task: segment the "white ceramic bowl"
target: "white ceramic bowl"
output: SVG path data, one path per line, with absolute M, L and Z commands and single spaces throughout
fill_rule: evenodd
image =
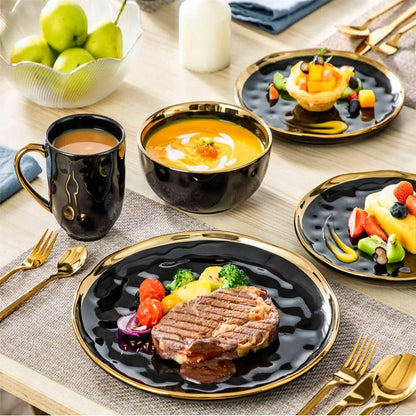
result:
M 108 58 L 95 60 L 81 66 L 69 74 L 64 74 L 44 65 L 30 62 L 21 62 L 17 64 L 10 64 L 10 54 L 15 42 L 26 36 L 34 34 L 41 34 L 39 19 L 40 13 L 46 0 L 17 0 L 11 12 L 0 16 L 0 72 L 13 82 L 22 94 L 30 100 L 43 106 L 58 108 L 68 108 L 81 107 L 95 103 L 113 92 L 121 83 L 140 47 L 142 32 L 140 17 L 140 11 L 136 2 L 132 0 L 128 1 L 118 23 L 123 35 L 123 60 Z M 88 19 L 88 31 L 90 32 L 99 24 L 107 20 L 114 21 L 121 3 L 109 0 L 75 0 L 83 7 Z

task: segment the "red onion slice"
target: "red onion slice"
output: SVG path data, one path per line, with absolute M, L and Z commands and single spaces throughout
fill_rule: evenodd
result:
M 117 320 L 117 324 L 118 328 L 122 333 L 126 335 L 138 337 L 147 334 L 151 332 L 151 328 L 146 326 L 141 326 L 138 321 L 136 312 L 122 316 Z

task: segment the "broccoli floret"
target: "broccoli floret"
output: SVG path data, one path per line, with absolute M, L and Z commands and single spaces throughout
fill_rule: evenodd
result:
M 169 291 L 173 291 L 181 287 L 194 280 L 195 280 L 194 276 L 191 270 L 189 269 L 178 269 L 171 283 L 167 285 L 165 285 L 165 289 Z
M 224 281 L 222 288 L 226 289 L 231 288 L 240 288 L 243 286 L 250 284 L 249 280 L 244 271 L 240 269 L 236 266 L 232 264 L 225 264 L 221 269 L 219 273 L 219 277 L 223 279 Z

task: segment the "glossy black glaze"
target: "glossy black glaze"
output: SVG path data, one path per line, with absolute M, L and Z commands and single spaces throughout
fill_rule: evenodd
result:
M 332 214 L 336 233 L 346 243 L 356 248 L 357 241 L 350 241 L 348 230 L 348 218 L 354 207 L 364 208 L 365 199 L 368 194 L 379 191 L 385 186 L 407 180 L 416 188 L 416 180 L 405 176 L 374 177 L 370 174 L 359 179 L 346 181 L 330 188 L 317 195 L 315 199 L 305 207 L 300 226 L 300 232 L 305 242 L 313 254 L 348 273 L 357 274 L 364 277 L 390 277 L 403 279 L 416 277 L 416 255 L 407 252 L 403 264 L 380 266 L 369 257 L 361 252 L 358 260 L 352 263 L 345 263 L 337 259 L 325 244 L 322 232 L 322 228 L 326 219 Z
M 266 64 L 250 75 L 244 83 L 241 93 L 242 105 L 264 119 L 268 125 L 272 127 L 274 133 L 291 140 L 314 143 L 336 143 L 349 140 L 353 137 L 360 137 L 373 134 L 383 126 L 382 122 L 391 117 L 399 105 L 402 105 L 403 94 L 398 85 L 393 85 L 390 79 L 378 68 L 366 61 L 356 60 L 346 57 L 333 54 L 330 62 L 337 67 L 348 65 L 355 67 L 356 77 L 362 80 L 363 88 L 374 90 L 376 98 L 373 118 L 367 122 L 364 117 L 352 117 L 348 110 L 348 102 L 337 102 L 330 110 L 323 112 L 309 112 L 300 107 L 295 100 L 282 94 L 276 104 L 271 106 L 267 98 L 267 87 L 273 80 L 273 74 L 278 71 L 288 78 L 291 67 L 300 60 L 309 61 L 313 59 L 313 55 L 299 56 L 284 58 L 276 58 L 276 62 Z M 348 125 L 348 129 L 334 138 L 323 134 L 310 134 L 306 131 L 299 135 L 301 131 L 288 126 L 287 122 L 299 122 L 307 124 L 320 123 L 332 120 L 341 120 Z
M 166 202 L 178 208 L 189 212 L 202 213 L 214 213 L 224 211 L 248 199 L 259 188 L 267 169 L 270 153 L 268 152 L 255 162 L 248 166 L 231 171 L 208 174 L 203 174 L 180 171 L 164 166 L 152 160 L 141 152 L 142 164 L 148 183 L 157 195 Z
M 175 207 L 189 212 L 200 213 L 215 213 L 227 210 L 246 200 L 258 189 L 264 178 L 268 165 L 272 140 L 270 131 L 247 114 L 242 114 L 243 109 L 229 105 L 218 103 L 191 103 L 190 105 L 182 104 L 174 106 L 181 110 L 174 111 L 167 109 L 162 110 L 151 117 L 139 135 L 139 149 L 141 161 L 146 178 L 153 191 L 163 200 Z M 164 166 L 151 159 L 145 151 L 146 143 L 150 135 L 154 130 L 172 122 L 182 119 L 193 118 L 215 118 L 235 123 L 247 129 L 256 135 L 261 141 L 265 149 L 262 155 L 255 159 L 250 164 L 227 171 L 200 173 L 179 170 Z
M 78 240 L 96 240 L 107 234 L 121 213 L 125 189 L 125 134 L 123 128 L 115 121 L 103 116 L 90 114 L 75 114 L 60 119 L 53 123 L 47 130 L 45 147 L 49 193 L 50 208 L 62 228 L 72 237 Z M 54 147 L 52 142 L 63 132 L 73 129 L 83 129 L 83 128 L 103 130 L 113 135 L 119 142 L 117 146 L 104 152 L 93 155 L 72 155 Z
M 197 394 L 202 393 L 215 394 L 246 391 L 286 378 L 313 361 L 322 350 L 330 332 L 332 313 L 327 299 L 308 275 L 288 260 L 268 251 L 245 244 L 228 241 L 181 241 L 137 252 L 111 266 L 96 280 L 82 297 L 82 303 L 78 298 L 76 317 L 81 323 L 78 328 L 85 343 L 96 358 L 130 380 L 168 392 Z M 228 262 L 232 262 L 245 270 L 254 285 L 265 288 L 278 307 L 280 315 L 280 325 L 278 341 L 269 347 L 236 361 L 237 373 L 226 381 L 216 384 L 201 385 L 184 380 L 178 373 L 179 367 L 175 362 L 163 360 L 152 352 L 145 340 L 144 346 L 130 344 L 131 340 L 119 335 L 116 322 L 120 316 L 134 311 L 136 306 L 135 295 L 141 282 L 147 277 L 157 277 L 166 285 L 179 267 L 187 267 L 200 274 L 208 265 L 221 265 Z M 140 352 L 132 350 L 132 346 Z

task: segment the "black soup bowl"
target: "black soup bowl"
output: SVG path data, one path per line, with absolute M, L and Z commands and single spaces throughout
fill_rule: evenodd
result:
M 218 213 L 229 209 L 248 199 L 259 187 L 263 180 L 268 166 L 272 142 L 272 132 L 263 120 L 250 111 L 234 105 L 218 102 L 189 102 L 169 106 L 153 114 L 145 120 L 138 135 L 138 144 L 142 165 L 149 185 L 158 196 L 167 203 L 177 208 L 188 212 L 199 213 Z M 252 160 L 246 164 L 228 168 L 223 170 L 203 171 L 182 170 L 167 166 L 152 158 L 146 150 L 146 145 L 149 139 L 155 131 L 171 123 L 192 118 L 205 119 L 215 119 L 230 122 L 245 128 L 254 134 L 262 142 L 263 152 L 259 155 L 253 156 Z

